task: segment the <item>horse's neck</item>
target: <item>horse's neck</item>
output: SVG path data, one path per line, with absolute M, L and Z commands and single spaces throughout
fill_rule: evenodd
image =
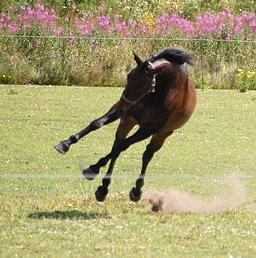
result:
M 172 71 L 168 73 L 159 74 L 158 78 L 158 82 L 156 88 L 157 97 L 158 101 L 162 103 L 167 98 L 170 100 L 178 98 L 182 98 L 181 99 L 189 97 L 188 95 L 189 89 L 188 79 L 188 75 L 186 67 L 178 66 L 174 65 Z
M 164 95 L 169 91 L 174 89 L 179 86 L 178 83 L 178 82 L 180 79 L 180 73 L 179 69 L 176 65 L 172 65 L 172 69 L 168 71 L 166 71 L 162 73 L 157 76 L 157 90 L 163 94 Z

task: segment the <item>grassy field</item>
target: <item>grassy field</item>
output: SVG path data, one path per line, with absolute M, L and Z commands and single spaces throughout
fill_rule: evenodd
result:
M 213 215 L 195 214 L 176 214 L 152 213 L 148 204 L 143 202 L 134 204 L 129 201 L 128 194 L 140 170 L 141 158 L 146 142 L 140 143 L 133 146 L 119 158 L 115 170 L 116 179 L 112 182 L 110 193 L 105 203 L 97 203 L 93 195 L 101 180 L 101 175 L 94 181 L 84 181 L 80 175 L 81 165 L 85 167 L 93 163 L 110 150 L 114 137 L 114 133 L 117 123 L 111 125 L 91 134 L 72 148 L 66 156 L 62 156 L 53 150 L 53 144 L 82 128 L 85 124 L 103 113 L 120 95 L 122 88 L 41 87 L 0 86 L 0 205 L 0 257 L 28 256 L 39 257 L 100 257 L 104 256 L 119 257 L 174 257 L 222 256 L 229 257 L 256 257 L 256 184 L 255 180 L 256 172 L 256 135 L 255 126 L 256 92 L 239 93 L 238 91 L 198 91 L 198 104 L 194 115 L 186 125 L 169 138 L 162 150 L 156 155 L 149 167 L 144 190 L 178 188 L 191 192 L 209 201 L 215 194 L 228 194 L 229 192 L 221 177 L 235 171 L 244 176 L 243 182 L 247 190 L 247 203 L 231 212 Z M 126 180 L 120 180 L 122 176 L 126 176 Z

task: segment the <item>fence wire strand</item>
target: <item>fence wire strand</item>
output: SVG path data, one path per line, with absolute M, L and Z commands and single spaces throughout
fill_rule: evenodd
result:
M 206 181 L 220 181 L 233 179 L 240 180 L 256 180 L 256 175 L 239 175 L 234 174 L 214 175 L 194 175 L 184 174 L 182 175 L 159 175 L 155 176 L 151 175 L 147 175 L 146 178 L 147 181 L 163 181 L 168 180 L 172 181 L 187 180 L 192 180 L 197 181 L 201 180 Z M 45 180 L 78 180 L 85 179 L 82 174 L 76 174 L 72 175 L 68 174 L 46 174 L 40 173 L 32 174 L 10 173 L 0 174 L 0 180 L 32 180 L 36 179 Z M 110 178 L 119 181 L 123 181 L 134 180 L 139 176 L 135 174 L 133 175 L 114 175 L 110 176 L 102 174 L 97 176 L 101 179 L 104 175 L 105 178 Z
M 114 37 L 80 36 L 28 35 L 3 35 L 0 35 L 1 42 L 0 47 L 0 83 L 7 84 L 26 84 L 49 85 L 77 85 L 82 86 L 86 85 L 95 86 L 123 86 L 126 74 L 134 65 L 132 55 L 132 51 L 138 52 L 140 56 L 145 58 L 149 55 L 167 47 L 174 47 L 183 48 L 192 53 L 197 62 L 193 69 L 190 70 L 191 77 L 196 82 L 197 88 L 255 89 L 256 76 L 255 69 L 256 57 L 254 54 L 256 51 L 256 40 L 246 40 L 202 38 L 138 37 Z
M 245 43 L 256 44 L 256 40 L 239 40 L 231 39 L 227 40 L 225 39 L 195 38 L 180 38 L 160 37 L 109 37 L 105 37 L 85 36 L 77 36 L 74 38 L 78 39 L 97 40 L 118 40 L 116 41 L 123 40 L 141 40 L 162 41 L 182 41 L 187 42 L 185 41 L 191 42 L 189 41 L 196 42 L 224 42 L 228 43 L 230 42 L 241 43 Z M 72 39 L 75 37 L 73 36 L 61 36 L 41 35 L 0 35 L 0 38 L 28 38 L 49 39 Z

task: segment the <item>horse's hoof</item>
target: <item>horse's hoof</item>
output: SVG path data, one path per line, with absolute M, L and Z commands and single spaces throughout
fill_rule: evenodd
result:
M 95 196 L 98 202 L 103 202 L 105 200 L 108 193 L 108 188 L 102 187 L 104 186 L 99 186 L 96 191 L 95 194 Z
M 141 190 L 134 187 L 133 187 L 129 194 L 129 196 L 130 200 L 134 202 L 138 202 L 141 198 L 142 192 Z
M 64 154 L 69 150 L 70 145 L 65 141 L 61 141 L 61 142 L 55 145 L 54 146 L 54 147 L 59 153 Z
M 82 173 L 84 177 L 88 180 L 92 180 L 95 179 L 95 178 L 99 172 L 99 170 L 97 170 L 93 167 L 92 166 L 88 167 L 89 168 L 83 170 Z

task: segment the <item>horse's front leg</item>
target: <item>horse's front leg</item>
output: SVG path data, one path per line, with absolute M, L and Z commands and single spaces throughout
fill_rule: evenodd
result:
M 72 144 L 76 143 L 86 135 L 93 131 L 94 131 L 109 123 L 113 122 L 119 118 L 120 118 L 121 110 L 117 108 L 117 104 L 116 104 L 111 107 L 111 108 L 106 114 L 99 118 L 93 121 L 86 127 L 74 135 L 72 135 L 67 139 L 59 142 L 58 144 L 54 145 L 54 147 L 59 153 L 64 154 L 69 150 L 71 144 Z
M 173 132 L 166 134 L 155 134 L 152 138 L 150 142 L 147 146 L 145 151 L 143 154 L 142 165 L 141 172 L 137 180 L 136 179 L 135 187 L 132 188 L 129 196 L 132 201 L 136 202 L 140 200 L 142 193 L 141 188 L 143 187 L 144 183 L 144 179 L 147 167 L 154 155 L 154 153 L 161 149 L 162 145 L 163 146 L 165 139 Z
M 116 132 L 114 145 L 113 143 L 111 152 L 115 150 L 115 149 L 122 140 L 126 138 L 126 137 L 134 126 L 135 126 L 136 122 L 133 118 L 124 116 L 121 120 Z M 96 164 L 92 165 L 86 169 L 83 170 L 83 175 L 87 178 L 85 179 L 91 180 L 95 178 L 95 177 L 99 172 L 100 168 L 106 165 L 110 158 L 109 157 L 110 154 L 108 154 L 108 155 L 100 159 Z M 111 171 L 110 167 L 114 166 L 115 161 L 112 161 L 112 165 L 110 165 L 108 172 L 108 174 L 111 174 L 113 169 L 113 167 Z

